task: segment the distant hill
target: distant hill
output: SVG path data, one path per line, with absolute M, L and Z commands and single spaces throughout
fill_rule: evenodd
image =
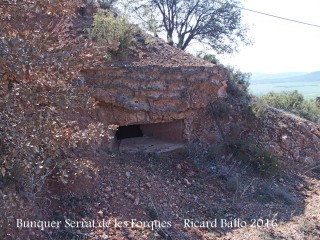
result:
M 320 82 L 320 70 L 315 72 L 308 73 L 298 72 L 280 73 L 276 74 L 253 73 L 250 79 L 250 83 L 253 84 L 265 84 L 276 83 L 297 82 Z
M 253 73 L 250 79 L 250 84 L 249 89 L 252 94 L 259 96 L 264 95 L 271 91 L 277 92 L 298 90 L 306 99 L 314 99 L 320 95 L 320 71 L 310 72 L 312 73 L 295 72 L 281 73 L 275 74 Z
M 264 73 L 260 73 L 254 72 L 253 74 L 252 72 L 251 79 L 253 81 L 257 81 L 267 79 L 279 79 L 292 77 L 299 76 L 300 76 L 308 73 L 302 72 L 292 72 L 278 73 L 274 74 Z

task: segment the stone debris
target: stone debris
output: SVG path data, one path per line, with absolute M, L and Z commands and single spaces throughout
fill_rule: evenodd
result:
M 97 212 L 97 215 L 102 218 L 104 215 L 103 211 L 101 210 Z
M 134 204 L 135 205 L 137 205 L 135 206 L 139 205 L 140 201 L 140 198 L 138 196 L 136 199 L 135 197 Z
M 189 187 L 190 185 L 192 184 L 188 181 L 189 180 L 185 178 L 184 180 Z
M 124 195 L 129 199 L 133 200 L 134 202 L 135 198 L 134 195 L 130 194 L 132 193 L 125 192 Z

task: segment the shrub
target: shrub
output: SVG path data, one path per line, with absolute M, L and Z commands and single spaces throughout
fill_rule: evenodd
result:
M 319 121 L 320 117 L 320 108 L 319 108 L 314 100 L 306 100 L 304 99 L 302 94 L 300 94 L 296 89 L 295 91 L 287 92 L 283 92 L 279 93 L 271 92 L 261 97 L 262 101 L 263 101 L 270 106 L 273 107 L 280 109 L 286 110 L 298 115 L 311 121 L 315 122 Z
M 122 15 L 116 16 L 112 11 L 108 10 L 99 9 L 95 15 L 94 14 L 94 19 L 92 27 L 89 31 L 89 33 L 92 37 L 97 39 L 98 43 L 102 44 L 107 44 L 113 48 L 120 51 L 128 48 L 134 40 L 134 36 L 138 29 L 133 25 L 129 23 L 126 17 Z
M 250 163 L 257 169 L 259 170 L 259 172 L 266 176 L 271 176 L 276 174 L 279 170 L 281 166 L 280 163 L 276 157 L 264 149 L 260 147 L 255 146 L 251 149 L 251 153 L 253 158 L 250 159 Z
M 210 62 L 214 64 L 220 64 L 220 62 L 215 55 L 211 54 L 207 54 L 202 52 L 199 52 L 196 56 L 199 58 L 201 58 L 206 61 Z
M 280 108 L 281 109 L 294 111 L 300 108 L 304 100 L 302 95 L 298 93 L 298 91 L 294 90 L 296 91 L 288 92 L 277 93 L 275 92 L 271 92 L 261 98 L 265 101 L 270 105 L 271 105 L 276 108 Z
M 251 107 L 252 111 L 255 116 L 259 117 L 263 116 L 263 115 L 266 111 L 268 107 L 267 103 L 260 98 L 256 97 L 251 99 Z
M 254 144 L 252 140 L 248 139 L 243 139 L 238 137 L 231 134 L 228 134 L 222 141 L 216 144 L 212 145 L 209 151 L 209 155 L 216 157 L 220 154 L 232 154 L 233 158 L 244 163 L 248 164 L 255 170 L 260 174 L 264 176 L 272 176 L 278 173 L 281 167 L 280 163 L 276 157 L 260 146 Z
M 273 187 L 269 185 L 271 184 L 263 183 L 257 190 L 253 195 L 253 197 L 259 200 L 264 203 L 273 202 L 274 202 L 277 200 L 279 200 L 289 205 L 293 204 L 294 203 L 294 199 L 293 198 L 285 189 L 281 188 L 273 188 Z
M 248 91 L 249 83 L 250 73 L 244 73 L 239 70 L 235 69 L 234 67 L 228 66 L 227 68 L 229 73 L 228 86 L 227 91 L 229 95 L 236 97 L 246 96 L 248 95 Z
M 315 122 L 320 123 L 320 108 L 316 103 L 314 100 L 306 100 L 302 103 L 301 110 L 299 113 L 300 116 L 305 118 L 311 121 Z

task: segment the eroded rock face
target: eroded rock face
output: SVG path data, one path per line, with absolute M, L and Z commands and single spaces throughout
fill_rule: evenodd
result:
M 317 124 L 309 121 L 287 112 L 276 109 L 270 108 L 267 111 L 263 120 L 264 125 L 260 130 L 259 136 L 259 141 L 277 155 L 292 161 L 296 161 L 311 166 L 320 163 L 320 126 Z
M 120 66 L 116 67 L 105 67 L 101 69 L 82 71 L 86 82 L 93 90 L 93 96 L 99 102 L 97 112 L 97 118 L 106 125 L 113 124 L 122 126 L 126 125 L 158 123 L 170 122 L 182 120 L 184 124 L 183 137 L 187 140 L 191 139 L 195 128 L 192 123 L 199 115 L 202 115 L 208 103 L 226 96 L 227 76 L 227 72 L 223 67 L 217 66 L 189 66 L 175 67 L 153 66 Z

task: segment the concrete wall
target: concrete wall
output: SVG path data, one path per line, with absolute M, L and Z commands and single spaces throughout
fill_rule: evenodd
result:
M 185 140 L 183 136 L 184 130 L 184 124 L 183 120 L 178 120 L 180 121 L 175 121 L 166 123 L 148 124 L 144 124 L 140 125 L 140 127 L 144 135 L 145 136 L 152 137 L 167 141 L 174 142 L 184 142 Z

